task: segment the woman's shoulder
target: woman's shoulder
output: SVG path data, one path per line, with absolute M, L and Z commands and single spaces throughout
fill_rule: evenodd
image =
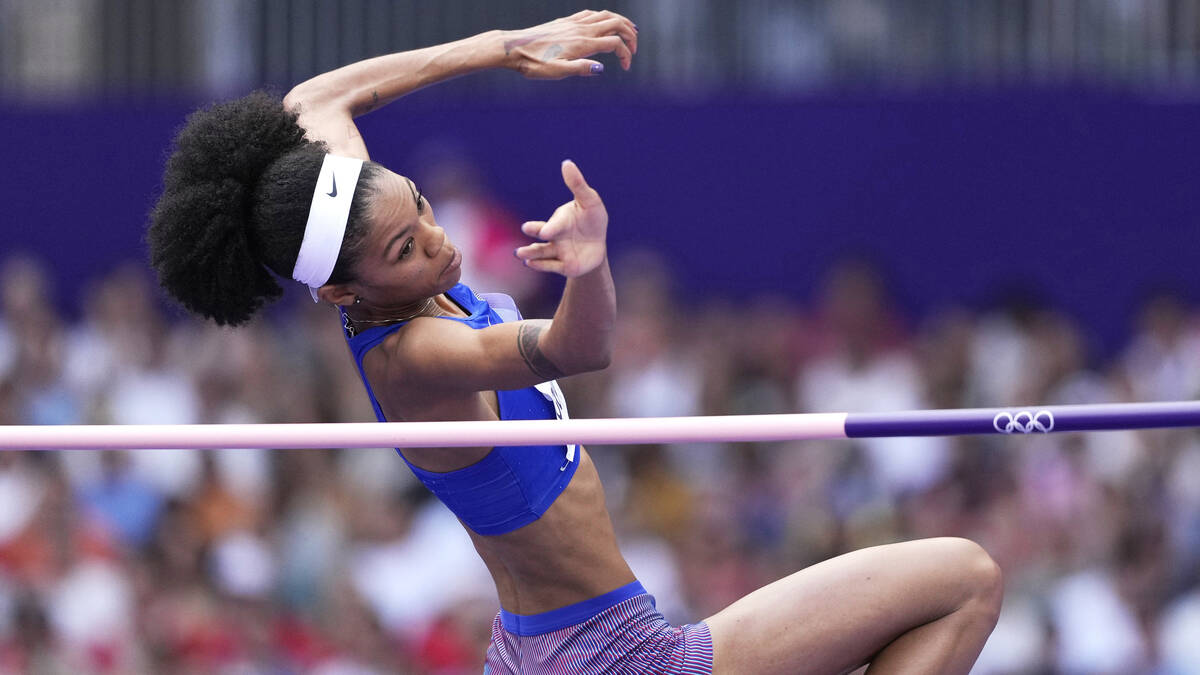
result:
M 436 361 L 434 351 L 449 349 L 471 354 L 471 349 L 463 350 L 461 346 L 475 332 L 461 322 L 444 320 L 434 317 L 419 317 L 392 332 L 362 358 L 363 375 L 371 382 L 380 402 L 389 412 L 389 419 L 398 414 L 403 420 L 436 419 L 454 419 L 477 394 L 455 384 L 452 378 L 430 366 L 430 361 Z
M 362 361 L 364 370 L 368 376 L 378 376 L 384 378 L 390 383 L 403 383 L 431 385 L 436 383 L 424 381 L 424 369 L 420 366 L 429 356 L 431 351 L 436 350 L 460 340 L 469 335 L 472 327 L 462 320 L 458 317 L 443 317 L 421 316 L 394 327 L 375 347 L 365 354 Z

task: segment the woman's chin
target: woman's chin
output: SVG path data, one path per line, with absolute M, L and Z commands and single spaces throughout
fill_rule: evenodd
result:
M 452 270 L 443 278 L 442 282 L 445 287 L 443 291 L 452 288 L 459 283 L 462 275 L 461 267 Z

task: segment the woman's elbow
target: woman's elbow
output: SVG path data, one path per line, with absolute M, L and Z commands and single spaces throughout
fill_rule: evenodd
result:
M 291 112 L 297 112 L 306 107 L 306 94 L 303 83 L 294 87 L 283 97 L 282 102 L 285 109 Z
M 568 377 L 606 369 L 611 363 L 611 350 L 577 350 L 562 358 L 552 360 L 558 377 Z
M 300 113 L 312 113 L 321 111 L 336 105 L 341 105 L 341 101 L 337 92 L 331 91 L 328 87 L 321 84 L 318 79 L 303 82 L 292 88 L 283 98 L 283 106 L 290 111 Z
M 611 350 L 607 350 L 597 356 L 589 365 L 588 372 L 599 371 L 607 369 L 611 365 L 612 359 Z
M 612 357 L 612 348 L 607 346 L 593 351 L 584 356 L 575 364 L 576 368 L 574 374 L 579 374 L 604 370 L 611 365 Z

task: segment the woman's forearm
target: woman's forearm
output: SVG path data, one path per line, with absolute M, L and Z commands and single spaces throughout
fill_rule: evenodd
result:
M 603 71 L 603 65 L 587 57 L 600 53 L 615 53 L 624 68 L 629 68 L 637 42 L 636 29 L 628 19 L 612 13 L 587 10 L 534 27 L 513 31 L 494 30 L 450 43 L 377 57 L 354 63 L 320 75 L 297 85 L 283 99 L 284 108 L 298 113 L 298 122 L 310 140 L 323 142 L 331 153 L 369 160 L 369 154 L 353 119 L 423 87 L 462 75 L 490 68 L 508 67 L 531 79 L 558 79 L 575 76 L 593 76 Z
M 347 113 L 352 116 L 362 115 L 418 89 L 462 75 L 491 68 L 502 67 L 507 63 L 503 31 L 490 31 L 469 38 L 430 47 L 381 56 L 354 63 L 317 76 L 294 87 L 284 99 L 285 106 L 311 113 L 319 111 Z
M 615 289 L 608 263 L 606 258 L 597 268 L 583 275 L 568 279 L 552 323 L 541 340 L 541 350 L 565 375 L 599 370 L 608 366 L 613 350 L 616 315 Z

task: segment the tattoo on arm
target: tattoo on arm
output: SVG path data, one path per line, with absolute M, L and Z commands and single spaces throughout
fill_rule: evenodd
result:
M 555 379 L 565 374 L 554 364 L 548 358 L 539 348 L 539 337 L 551 322 L 539 319 L 539 321 L 523 321 L 518 333 L 518 349 L 525 363 L 534 374 L 547 380 Z
M 530 43 L 536 40 L 539 36 L 534 36 L 510 40 L 504 42 L 505 56 L 511 56 L 512 50 Z
M 379 96 L 377 90 L 372 90 L 372 101 L 369 103 L 363 103 L 360 107 L 356 108 L 353 114 L 356 116 L 371 112 L 379 107 Z

